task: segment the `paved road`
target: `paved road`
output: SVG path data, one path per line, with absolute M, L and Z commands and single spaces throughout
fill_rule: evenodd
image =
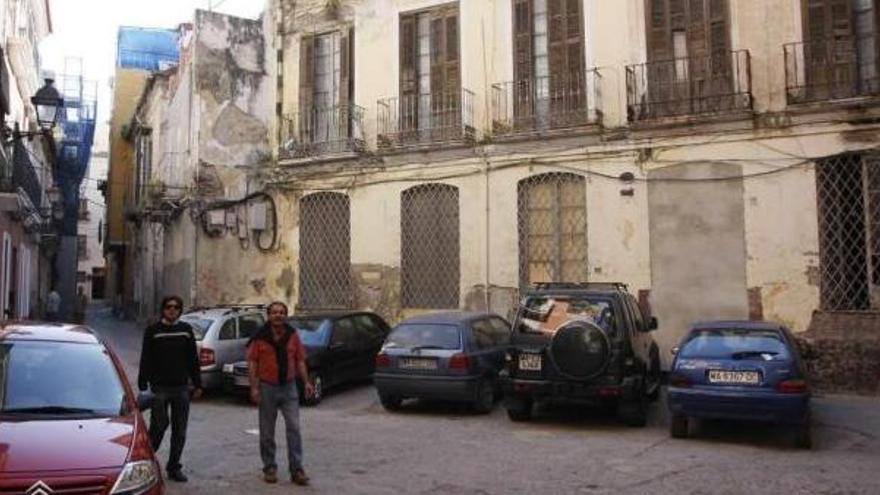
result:
M 184 494 L 365 493 L 474 494 L 514 493 L 593 494 L 640 493 L 744 494 L 762 493 L 879 494 L 880 486 L 880 399 L 843 396 L 818 397 L 814 402 L 815 450 L 806 452 L 791 448 L 787 432 L 776 428 L 722 424 L 703 425 L 699 439 L 673 440 L 668 437 L 667 419 L 661 403 L 655 404 L 648 428 L 632 429 L 620 425 L 612 418 L 587 409 L 545 409 L 537 420 L 524 424 L 509 422 L 500 406 L 490 415 L 474 415 L 451 404 L 414 404 L 396 415 L 383 411 L 371 385 L 361 384 L 330 394 L 320 406 L 302 410 L 307 469 L 314 485 L 304 489 L 285 483 L 272 486 L 262 483 L 256 433 L 256 409 L 239 400 L 213 395 L 193 405 L 184 465 L 191 482 L 169 485 L 169 495 Z M 133 324 L 114 319 L 106 309 L 96 308 L 89 313 L 89 323 L 107 337 L 132 371 L 136 369 L 141 333 Z M 158 453 L 165 460 L 167 444 Z

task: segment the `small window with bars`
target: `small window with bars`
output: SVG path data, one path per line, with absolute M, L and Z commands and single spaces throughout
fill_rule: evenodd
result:
M 347 195 L 334 192 L 320 192 L 304 196 L 300 201 L 300 240 L 299 244 L 300 268 L 299 307 L 306 308 L 349 308 L 352 303 L 352 295 L 350 257 L 350 201 Z
M 82 234 L 77 236 L 77 253 L 78 259 L 83 260 L 87 259 L 89 254 L 88 251 L 87 236 Z

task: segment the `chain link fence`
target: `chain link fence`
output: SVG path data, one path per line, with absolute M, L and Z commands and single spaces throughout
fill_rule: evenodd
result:
M 533 283 L 542 282 L 587 282 L 587 249 L 586 182 L 583 176 L 567 173 L 547 173 L 523 179 L 518 184 L 518 223 L 520 288 L 524 289 Z
M 332 192 L 320 192 L 304 196 L 300 201 L 300 277 L 299 306 L 306 309 L 329 308 L 351 308 L 353 298 L 350 262 L 350 201 L 348 195 Z
M 457 187 L 443 184 L 431 183 L 412 187 L 401 194 L 401 303 L 403 308 L 437 309 L 455 309 L 459 307 L 460 287 L 459 198 Z
M 821 279 L 820 284 L 821 306 L 823 310 L 880 311 L 880 152 L 844 154 L 818 161 L 816 168 Z

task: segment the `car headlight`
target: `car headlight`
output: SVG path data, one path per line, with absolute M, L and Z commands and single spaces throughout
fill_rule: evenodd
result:
M 150 460 L 146 461 L 137 461 L 127 463 L 110 493 L 113 495 L 134 495 L 139 494 L 150 488 L 158 482 L 159 476 L 159 471 L 155 461 Z

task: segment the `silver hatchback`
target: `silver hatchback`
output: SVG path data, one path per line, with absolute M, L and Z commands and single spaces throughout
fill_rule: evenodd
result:
M 224 365 L 244 360 L 247 342 L 265 324 L 266 318 L 265 309 L 261 306 L 219 306 L 211 308 L 192 311 L 182 316 L 181 320 L 192 326 L 197 342 L 202 384 L 205 389 L 216 389 L 222 386 L 222 372 Z

